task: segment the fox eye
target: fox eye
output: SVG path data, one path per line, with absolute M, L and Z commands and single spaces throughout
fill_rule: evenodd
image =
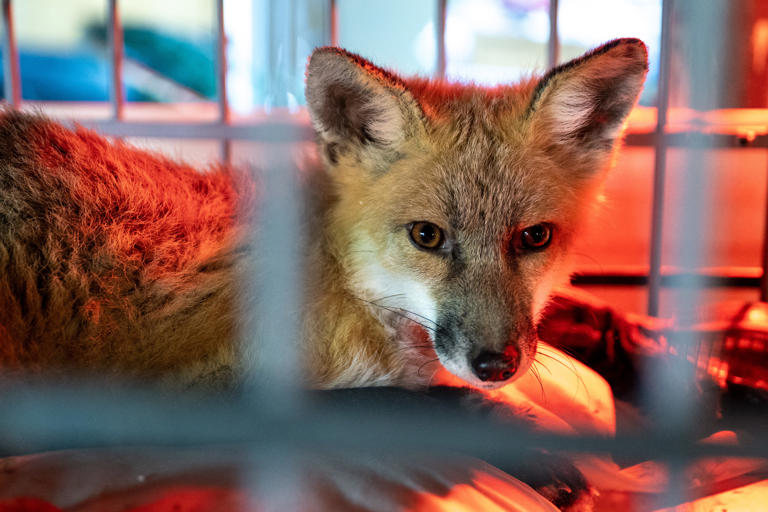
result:
M 545 248 L 550 244 L 552 235 L 552 228 L 551 224 L 545 223 L 538 224 L 527 227 L 522 230 L 520 235 L 521 239 L 522 247 L 527 250 L 541 250 Z
M 421 221 L 412 224 L 409 232 L 412 242 L 419 248 L 430 250 L 435 250 L 441 248 L 444 243 L 444 235 L 442 230 L 437 226 L 429 222 Z

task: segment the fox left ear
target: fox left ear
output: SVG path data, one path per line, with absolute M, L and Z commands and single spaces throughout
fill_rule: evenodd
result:
M 396 151 L 398 146 L 418 129 L 419 121 L 423 115 L 417 102 L 396 75 L 378 67 L 359 56 L 335 47 L 316 48 L 311 57 L 307 69 L 306 92 L 308 108 L 315 128 L 325 149 L 329 160 L 333 161 L 339 151 L 367 149 Z
M 534 135 L 569 152 L 578 151 L 589 161 L 602 157 L 612 150 L 626 118 L 636 102 L 643 85 L 648 68 L 646 45 L 638 39 L 617 39 L 597 48 L 583 56 L 552 69 L 538 82 L 528 109 L 528 115 Z

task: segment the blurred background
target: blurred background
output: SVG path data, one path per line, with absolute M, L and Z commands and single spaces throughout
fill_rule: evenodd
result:
M 326 1 L 298 0 L 224 0 L 228 60 L 229 98 L 234 110 L 241 114 L 269 106 L 298 106 L 303 104 L 303 65 L 313 47 L 325 44 L 329 21 Z M 214 71 L 215 49 L 215 0 L 131 0 L 118 3 L 124 31 L 125 61 L 124 81 L 128 102 L 179 102 L 215 100 L 217 91 Z M 12 4 L 20 58 L 23 99 L 35 101 L 108 101 L 110 80 L 107 41 L 108 7 L 107 0 L 26 0 Z M 507 82 L 547 67 L 547 43 L 549 35 L 549 0 L 451 0 L 447 2 L 446 34 L 447 74 L 450 78 L 489 84 Z M 435 74 L 437 0 L 392 0 L 385 2 L 337 0 L 338 44 L 406 74 Z M 657 57 L 660 31 L 661 0 L 559 0 L 560 60 L 568 60 L 609 39 L 631 35 L 645 40 Z M 267 68 L 269 48 L 287 37 L 294 38 L 282 50 L 283 70 L 293 82 L 283 98 L 270 91 L 268 76 L 276 70 Z M 652 58 L 652 74 L 641 104 L 653 105 L 658 58 Z M 281 5 L 287 6 L 291 27 L 269 27 Z
M 215 0 L 130 0 L 117 3 L 123 30 L 123 91 L 126 102 L 121 122 L 253 125 L 272 119 L 307 127 L 303 87 L 305 61 L 313 47 L 330 44 L 333 32 L 339 45 L 402 73 L 432 76 L 440 73 L 438 53 L 440 4 L 438 0 L 391 0 L 384 2 L 349 0 L 224 0 L 222 9 L 226 44 L 227 121 L 221 121 L 217 72 L 217 4 Z M 636 276 L 638 283 L 606 286 L 588 279 L 581 284 L 626 311 L 646 312 L 647 292 L 641 281 L 648 271 L 655 148 L 650 137 L 656 126 L 662 0 L 560 0 L 556 3 L 558 52 L 555 61 L 562 62 L 614 37 L 639 37 L 650 49 L 650 71 L 643 96 L 628 125 L 628 143 L 619 157 L 593 229 L 577 246 L 576 266 L 585 273 Z M 13 2 L 13 22 L 19 55 L 21 96 L 24 108 L 42 109 L 54 116 L 86 123 L 111 119 L 111 56 L 108 42 L 109 0 L 25 0 Z M 768 73 L 768 1 L 733 0 L 724 23 L 736 28 L 711 57 L 714 72 L 733 78 L 717 105 L 695 106 L 688 91 L 708 84 L 690 84 L 680 69 L 682 54 L 676 51 L 675 18 L 671 20 L 669 131 L 699 130 L 736 136 L 747 142 L 765 134 Z M 550 59 L 550 0 L 448 0 L 445 4 L 445 77 L 491 85 L 547 70 Z M 718 194 L 713 198 L 710 235 L 702 264 L 704 271 L 742 278 L 742 284 L 718 286 L 707 291 L 713 300 L 732 298 L 755 301 L 760 294 L 754 284 L 761 274 L 768 155 L 764 147 L 741 146 L 707 149 L 709 179 Z M 223 157 L 219 138 L 146 136 L 130 132 L 125 139 L 201 165 Z M 667 153 L 665 205 L 679 205 L 682 151 L 672 147 Z M 224 153 L 236 163 L 250 162 L 265 143 L 234 140 Z M 675 228 L 663 231 L 662 264 L 667 271 L 678 270 Z M 664 225 L 674 228 L 680 213 L 672 206 L 664 209 Z M 660 299 L 670 304 L 661 311 L 674 312 L 664 289 Z M 305 137 L 300 150 L 311 150 L 311 137 Z

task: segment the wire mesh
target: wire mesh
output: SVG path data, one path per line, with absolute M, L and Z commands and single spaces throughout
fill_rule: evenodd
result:
M 20 106 L 22 97 L 21 92 L 21 82 L 19 62 L 19 57 L 15 35 L 12 0 L 3 0 L 2 6 L 3 10 L 3 25 L 5 34 L 3 52 L 4 78 L 4 88 L 7 102 L 14 107 Z
M 117 121 L 123 120 L 125 99 L 124 93 L 123 72 L 123 56 L 124 52 L 123 43 L 123 33 L 118 0 L 109 0 L 108 18 L 108 44 L 110 57 L 111 79 L 110 100 L 112 111 L 112 118 Z

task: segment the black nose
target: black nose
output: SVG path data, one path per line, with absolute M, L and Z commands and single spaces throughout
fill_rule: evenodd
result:
M 504 353 L 499 353 L 487 351 L 481 352 L 472 362 L 472 367 L 474 372 L 480 380 L 496 382 L 508 380 L 514 375 L 517 370 L 519 360 L 519 356 L 517 350 L 508 350 Z

